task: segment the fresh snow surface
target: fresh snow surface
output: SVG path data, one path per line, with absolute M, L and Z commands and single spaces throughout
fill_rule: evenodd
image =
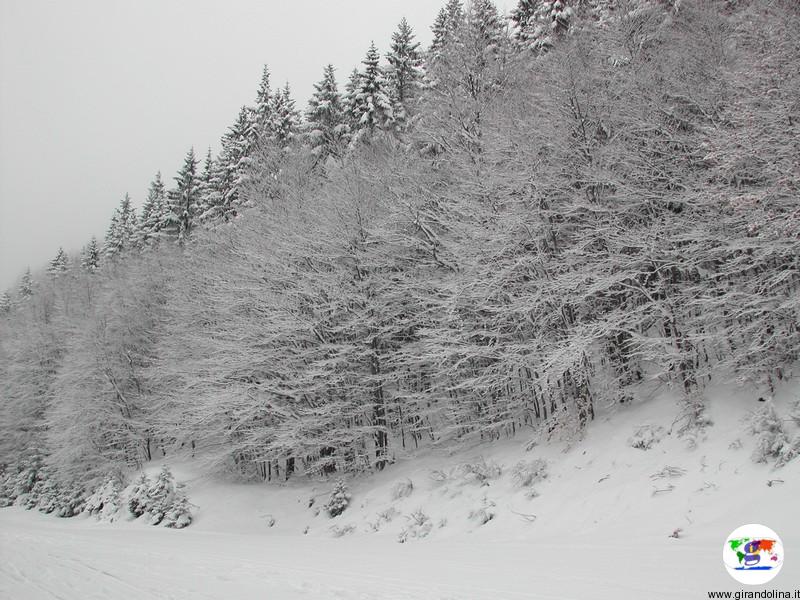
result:
M 599 418 L 580 442 L 540 444 L 525 452 L 530 435 L 487 445 L 465 445 L 404 458 L 377 475 L 350 480 L 351 505 L 335 520 L 318 510 L 326 501 L 334 481 L 293 481 L 286 485 L 240 485 L 195 477 L 191 463 L 170 463 L 177 478 L 186 482 L 190 500 L 197 506 L 193 525 L 177 531 L 122 520 L 111 524 L 84 517 L 61 519 L 15 508 L 0 509 L 0 599 L 32 599 L 345 599 L 543 599 L 707 599 L 707 592 L 743 590 L 725 571 L 721 560 L 723 543 L 730 532 L 746 523 L 763 523 L 782 536 L 787 560 L 779 575 L 762 589 L 800 590 L 800 519 L 798 513 L 800 458 L 779 470 L 750 461 L 752 446 L 743 419 L 758 406 L 755 392 L 720 386 L 710 392 L 709 415 L 714 423 L 693 449 L 675 433 L 676 403 L 663 393 Z M 534 486 L 539 495 L 531 499 L 513 484 L 512 469 L 518 460 L 546 459 L 550 476 Z M 457 466 L 482 460 L 503 467 L 502 475 L 485 485 L 457 476 Z M 631 448 L 628 441 L 636 428 L 644 424 L 661 425 L 668 434 L 648 451 Z M 418 508 L 431 518 L 429 537 L 398 543 L 398 535 Z M 784 417 L 797 387 L 776 394 L 775 406 Z M 415 489 L 406 497 L 393 500 L 392 489 L 398 482 L 411 480 Z M 468 515 L 484 506 L 496 516 L 482 526 Z M 667 466 L 686 471 L 675 478 L 651 478 Z M 337 538 L 332 531 L 349 526 L 354 531 Z M 668 536 L 678 527 L 683 531 L 677 539 Z M 378 514 L 396 515 L 379 521 Z M 742 448 L 729 447 L 738 439 Z

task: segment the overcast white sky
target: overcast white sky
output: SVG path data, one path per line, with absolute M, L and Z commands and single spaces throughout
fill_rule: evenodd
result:
M 198 0 L 0 0 L 0 290 L 10 287 L 29 264 L 35 271 L 54 256 L 60 245 L 72 254 L 94 235 L 103 236 L 115 206 L 127 191 L 140 207 L 150 181 L 158 169 L 170 183 L 190 145 L 202 156 L 210 144 L 216 154 L 220 137 L 236 117 L 241 104 L 252 104 L 264 62 L 271 68 L 273 89 L 289 81 L 299 108 L 304 110 L 314 82 L 320 79 L 325 63 L 335 65 L 341 90 L 352 67 L 359 63 L 373 38 L 384 54 L 393 30 L 404 15 L 426 47 L 431 40 L 430 27 L 443 0 L 230 0 L 222 1 Z

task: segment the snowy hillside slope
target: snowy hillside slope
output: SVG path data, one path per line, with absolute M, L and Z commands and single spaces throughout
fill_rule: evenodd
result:
M 800 589 L 800 523 L 797 500 L 800 495 L 800 459 L 778 469 L 751 461 L 752 443 L 745 424 L 748 414 L 759 407 L 756 394 L 718 385 L 709 392 L 708 414 L 713 423 L 694 443 L 677 435 L 676 406 L 665 394 L 614 410 L 591 425 L 582 441 L 540 443 L 526 451 L 530 436 L 481 446 L 453 448 L 402 460 L 376 475 L 348 480 L 352 501 L 342 515 L 332 519 L 322 510 L 334 481 L 292 482 L 282 486 L 233 484 L 193 477 L 191 464 L 171 464 L 178 479 L 184 480 L 195 508 L 195 522 L 183 532 L 147 527 L 138 522 L 106 524 L 83 518 L 61 520 L 12 508 L 0 511 L 2 546 L 0 596 L 7 598 L 440 598 L 445 599 L 555 598 L 707 598 L 706 591 L 743 589 L 725 571 L 720 558 L 726 536 L 743 523 L 763 523 L 781 535 L 788 556 L 783 571 L 766 587 L 782 590 Z M 521 488 L 513 475 L 516 463 L 544 460 L 547 477 Z M 630 447 L 633 433 L 646 424 L 664 436 L 648 450 Z M 798 389 L 787 387 L 774 396 L 775 409 L 785 417 Z

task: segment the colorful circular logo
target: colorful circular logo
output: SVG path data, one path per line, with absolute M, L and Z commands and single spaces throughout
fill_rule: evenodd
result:
M 728 536 L 723 548 L 723 562 L 729 574 L 740 583 L 748 585 L 757 585 L 769 582 L 777 575 L 783 565 L 784 555 L 784 550 L 782 542 L 776 533 L 768 527 L 758 524 L 747 524 L 736 529 Z

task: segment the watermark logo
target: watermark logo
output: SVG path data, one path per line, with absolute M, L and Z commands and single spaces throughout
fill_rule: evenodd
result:
M 729 574 L 740 583 L 748 585 L 757 585 L 769 582 L 777 575 L 783 565 L 784 557 L 784 550 L 782 542 L 776 533 L 768 527 L 758 524 L 750 524 L 739 527 L 728 536 L 723 548 L 723 562 Z

